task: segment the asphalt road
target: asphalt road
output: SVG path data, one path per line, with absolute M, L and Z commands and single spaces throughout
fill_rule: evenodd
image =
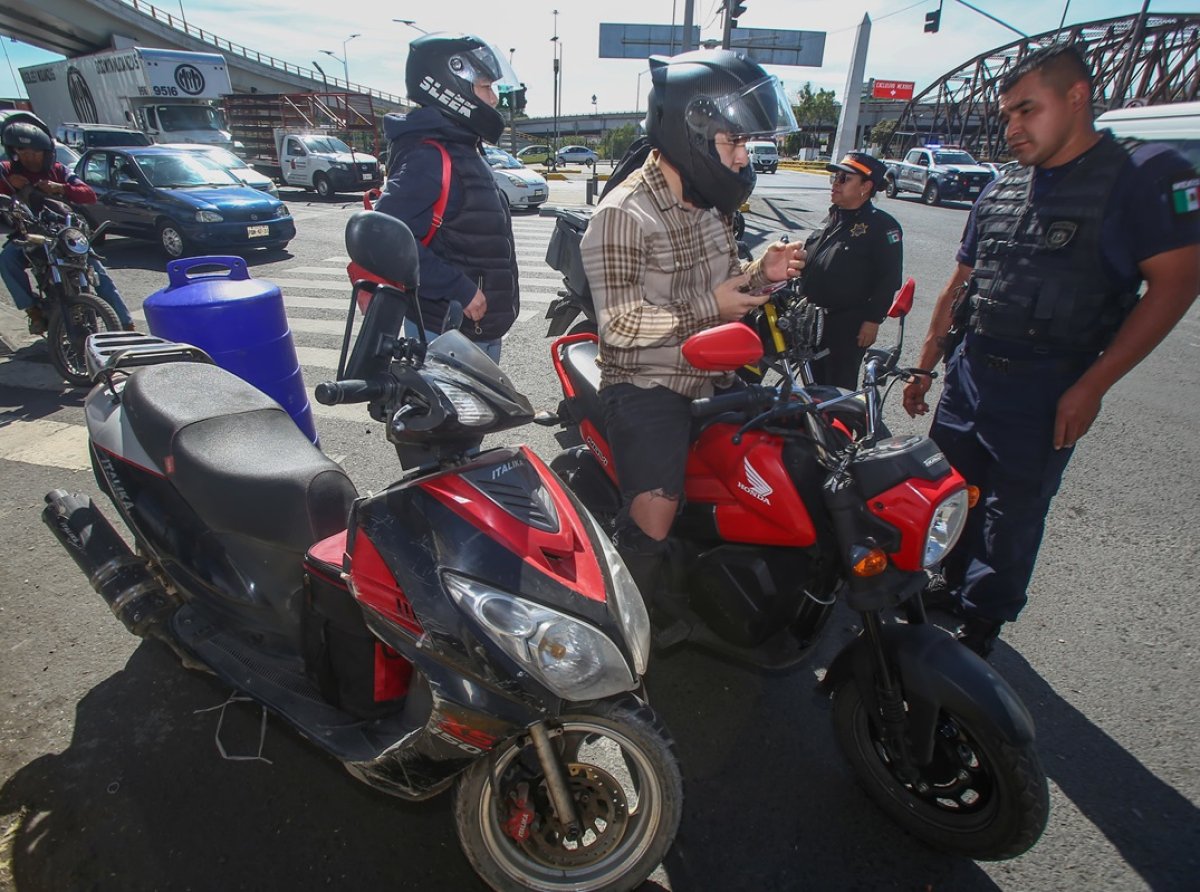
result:
M 1198 736 L 1196 598 L 1200 410 L 1193 395 L 1200 312 L 1194 310 L 1161 348 L 1107 397 L 1102 416 L 1079 448 L 1051 516 L 1028 610 L 1005 635 L 992 663 L 1018 690 L 1037 722 L 1040 755 L 1051 782 L 1051 821 L 1040 844 L 1020 859 L 991 865 L 943 856 L 912 841 L 871 805 L 835 748 L 826 705 L 812 690 L 827 660 L 854 634 L 854 615 L 838 613 L 813 664 L 785 674 L 761 674 L 686 650 L 655 658 L 648 678 L 652 699 L 676 737 L 685 779 L 685 817 L 678 843 L 655 881 L 676 890 L 883 889 L 936 890 L 1195 889 L 1200 872 Z M 182 670 L 162 648 L 125 634 L 37 518 L 44 493 L 53 487 L 97 491 L 82 456 L 82 393 L 56 388 L 41 344 L 19 336 L 19 320 L 6 305 L 0 324 L 16 352 L 0 358 L 0 803 L 0 890 L 475 889 L 481 886 L 457 849 L 447 798 L 410 805 L 370 791 L 274 719 L 268 721 L 262 761 L 225 761 L 217 749 L 218 707 L 229 693 L 208 677 Z M 321 203 L 297 191 L 288 197 L 300 232 L 286 253 L 251 259 L 253 275 L 279 281 L 310 387 L 327 377 L 345 305 L 342 229 L 356 202 Z M 505 342 L 503 365 L 538 407 L 556 405 L 542 317 L 557 280 L 542 262 L 550 221 L 522 214 L 515 221 L 526 311 Z M 914 356 L 935 294 L 948 275 L 967 209 L 880 198 L 905 227 L 906 272 L 919 282 L 906 353 Z M 761 178 L 748 223 L 752 244 L 784 230 L 799 237 L 823 216 L 828 194 L 820 177 L 786 172 Z M 393 454 L 366 412 L 317 415 L 323 448 L 341 460 L 362 490 L 378 490 L 397 474 Z M 132 307 L 166 284 L 163 261 L 147 246 L 114 237 L 105 248 L 109 268 Z M 260 715 L 245 703 L 227 712 L 220 739 L 230 755 L 257 752 Z M 548 430 L 532 427 L 509 433 L 549 458 L 557 448 Z M 553 202 L 583 204 L 582 179 L 553 184 Z M 918 431 L 893 398 L 886 412 L 893 429 Z M 895 323 L 887 324 L 880 340 L 895 339 Z

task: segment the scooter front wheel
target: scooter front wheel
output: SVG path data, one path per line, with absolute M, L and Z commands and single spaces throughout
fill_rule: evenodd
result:
M 572 840 L 552 808 L 548 787 L 532 742 L 525 736 L 506 742 L 463 773 L 456 787 L 454 812 L 460 843 L 474 869 L 496 890 L 630 890 L 641 884 L 662 860 L 673 842 L 682 815 L 682 780 L 670 736 L 654 712 L 646 706 L 626 701 L 606 702 L 579 709 L 552 722 L 550 730 L 555 751 L 562 760 L 583 833 Z
M 896 766 L 853 678 L 840 684 L 834 692 L 833 725 L 837 742 L 871 797 L 906 831 L 934 848 L 979 860 L 1001 860 L 1020 856 L 1034 845 L 1045 829 L 1049 808 L 1047 781 L 1032 741 L 1022 745 L 1009 744 L 985 717 L 957 715 L 943 710 L 939 716 L 933 757 L 929 764 L 919 767 L 919 778 L 907 783 L 897 776 Z

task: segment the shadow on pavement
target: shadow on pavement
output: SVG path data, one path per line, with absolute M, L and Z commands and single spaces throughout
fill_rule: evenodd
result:
M 1047 775 L 1084 816 L 1107 838 L 1123 859 L 1151 889 L 1195 889 L 1200 872 L 1200 810 L 1183 795 L 1152 772 L 1131 753 L 1062 697 L 1016 651 L 1002 643 L 992 661 L 999 672 L 1015 687 L 1035 719 L 1040 757 Z M 1189 747 L 1176 740 L 1181 752 Z

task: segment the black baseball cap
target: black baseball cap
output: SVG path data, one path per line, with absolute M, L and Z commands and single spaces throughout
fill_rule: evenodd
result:
M 827 164 L 826 169 L 830 171 L 842 171 L 862 176 L 874 182 L 877 187 L 883 187 L 886 170 L 886 166 L 882 162 L 865 152 L 852 151 L 847 153 L 840 162 Z

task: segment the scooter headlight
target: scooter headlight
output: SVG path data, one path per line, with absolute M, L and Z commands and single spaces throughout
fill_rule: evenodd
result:
M 446 572 L 443 580 L 455 603 L 478 622 L 480 627 L 491 640 L 557 696 L 572 701 L 599 699 L 633 689 L 637 683 L 619 649 L 606 635 L 587 623 L 547 607 L 495 589 L 469 578 Z
M 927 530 L 924 552 L 923 565 L 927 570 L 940 563 L 957 542 L 965 526 L 968 512 L 968 495 L 965 489 L 960 489 L 943 500 L 935 509 Z
M 452 406 L 459 423 L 467 427 L 485 426 L 493 423 L 496 417 L 494 412 L 484 400 L 475 394 L 438 378 L 437 383 L 438 388 Z
M 613 596 L 617 615 L 634 660 L 635 673 L 640 676 L 646 672 L 650 651 L 651 625 L 643 597 L 614 545 L 591 514 L 587 513 L 587 517 L 601 545 L 601 549 L 610 570 L 613 584 Z

